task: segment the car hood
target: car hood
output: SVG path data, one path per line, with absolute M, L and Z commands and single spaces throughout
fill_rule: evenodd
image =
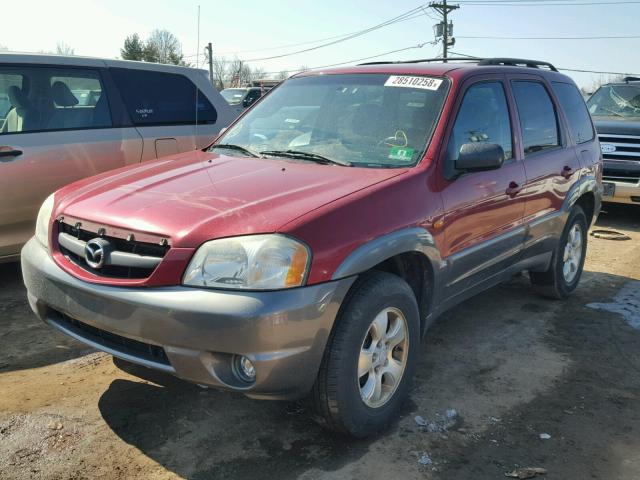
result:
M 98 224 L 170 237 L 175 247 L 195 247 L 210 239 L 239 235 L 282 231 L 283 226 L 295 219 L 337 199 L 404 173 L 407 169 L 378 169 L 345 167 L 276 159 L 264 159 L 228 156 L 204 152 L 190 152 L 124 169 L 73 185 L 62 191 L 55 215 L 66 215 Z
M 615 117 L 594 117 L 594 123 L 598 134 L 604 134 L 633 135 L 640 136 L 640 118 L 634 117 L 629 118 Z

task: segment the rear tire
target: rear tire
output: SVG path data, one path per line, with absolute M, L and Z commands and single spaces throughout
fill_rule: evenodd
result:
M 568 219 L 552 258 L 551 264 L 548 270 L 544 272 L 530 272 L 531 281 L 537 291 L 543 296 L 554 299 L 566 299 L 577 287 L 581 277 L 586 256 L 587 242 L 587 221 L 585 213 L 579 205 L 575 205 L 570 212 Z
M 395 418 L 408 395 L 420 346 L 420 320 L 417 302 L 412 290 L 402 278 L 392 274 L 374 271 L 362 275 L 353 287 L 350 297 L 342 308 L 327 345 L 317 379 L 312 391 L 310 398 L 317 419 L 323 426 L 338 432 L 356 437 L 365 437 L 383 429 Z

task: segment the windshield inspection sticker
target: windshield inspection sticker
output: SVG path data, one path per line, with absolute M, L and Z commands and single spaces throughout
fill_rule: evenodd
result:
M 412 160 L 414 152 L 414 148 L 402 147 L 392 147 L 388 156 L 389 159 L 402 161 L 409 162 Z
M 434 78 L 415 76 L 397 76 L 393 75 L 388 78 L 384 85 L 386 87 L 397 87 L 416 88 L 436 91 L 442 83 L 443 80 Z

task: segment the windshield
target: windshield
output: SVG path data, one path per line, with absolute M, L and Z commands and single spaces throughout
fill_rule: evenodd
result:
M 290 79 L 274 90 L 246 114 L 217 141 L 222 144 L 235 144 L 253 152 L 268 152 L 269 156 L 282 152 L 292 151 L 326 157 L 334 163 L 364 167 L 408 167 L 416 164 L 424 153 L 442 108 L 448 86 L 448 80 L 440 78 L 378 74 L 354 74 L 350 75 L 321 75 Z
M 632 117 L 636 118 L 640 117 L 640 85 L 607 85 L 599 88 L 586 103 L 592 116 L 605 116 Z
M 241 103 L 243 99 L 247 92 L 247 89 L 225 89 L 220 92 L 224 99 L 231 105 L 233 105 Z

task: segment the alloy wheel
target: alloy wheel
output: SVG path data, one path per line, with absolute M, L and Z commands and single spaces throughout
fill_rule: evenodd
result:
M 358 384 L 361 397 L 364 403 L 371 408 L 380 408 L 391 399 L 402 379 L 407 361 L 409 342 L 407 321 L 403 313 L 398 308 L 386 308 L 375 316 L 366 333 L 362 344 L 358 361 Z
M 572 227 L 567 238 L 563 256 L 563 272 L 564 278 L 567 283 L 571 283 L 575 278 L 579 270 L 583 252 L 583 237 L 582 230 L 576 222 Z

